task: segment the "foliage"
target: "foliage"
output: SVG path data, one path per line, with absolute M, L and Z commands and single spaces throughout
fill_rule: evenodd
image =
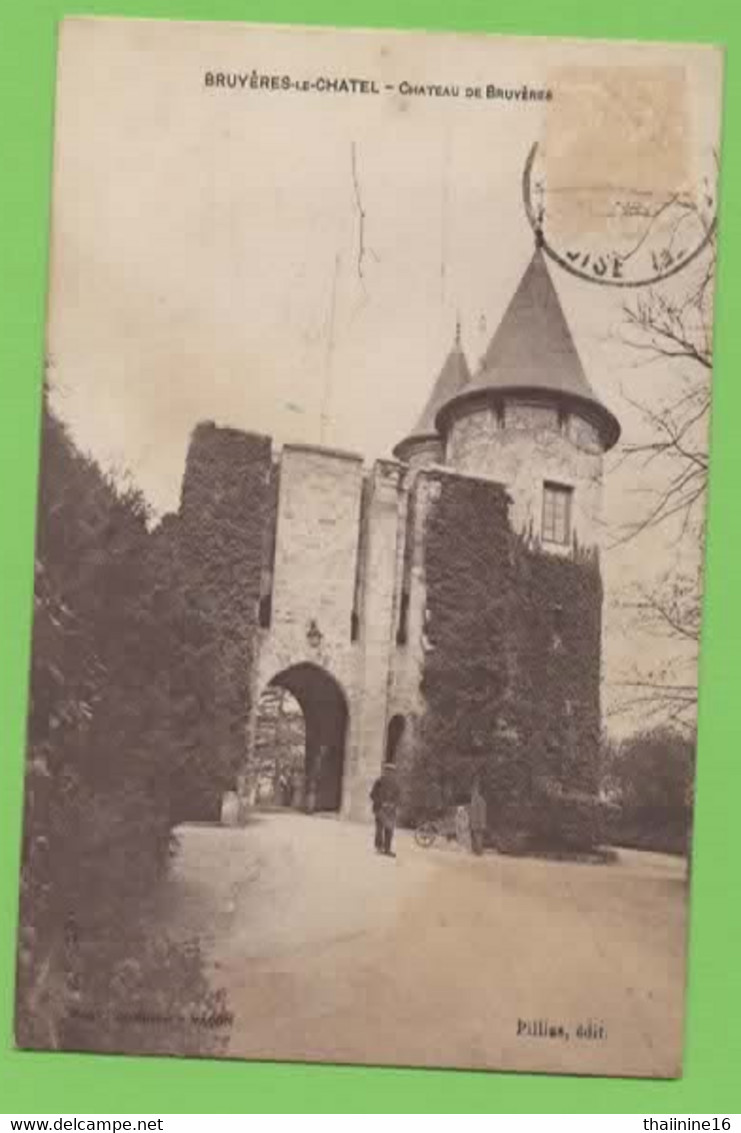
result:
M 178 517 L 167 517 L 150 538 L 149 557 L 153 582 L 158 599 L 169 608 L 170 615 L 161 629 L 170 639 L 161 643 L 170 660 L 167 671 L 166 712 L 170 757 L 168 783 L 170 818 L 173 826 L 184 820 L 218 820 L 222 794 L 233 786 L 233 770 L 225 759 L 220 760 L 214 746 L 217 693 L 220 666 L 218 638 L 208 618 L 193 599 L 181 543 L 181 526 Z
M 533 826 L 533 841 L 535 845 L 550 849 L 561 849 L 579 852 L 593 849 L 601 840 L 601 810 L 599 800 L 595 794 L 564 789 L 559 783 L 541 785 L 534 800 L 532 820 Z
M 614 804 L 609 826 L 609 838 L 614 843 L 669 852 L 686 852 L 691 831 L 695 758 L 695 743 L 686 734 L 665 726 L 638 733 L 619 744 L 613 745 L 604 761 L 602 791 Z
M 439 495 L 429 514 L 426 539 L 427 649 L 422 682 L 427 708 L 421 728 L 420 750 L 412 772 L 411 793 L 421 807 L 458 802 L 468 798 L 474 778 L 478 778 L 487 797 L 524 792 L 523 764 L 512 755 L 517 745 L 514 729 L 511 667 L 514 663 L 510 630 L 514 581 L 507 520 L 507 498 L 499 486 L 447 476 L 438 480 Z
M 214 661 L 213 712 L 210 750 L 224 786 L 233 787 L 244 759 L 244 738 L 253 697 L 252 679 L 259 628 L 259 612 L 264 564 L 269 556 L 271 510 L 276 506 L 269 438 L 207 424 L 198 425 L 191 439 L 184 478 L 179 523 L 179 561 L 188 607 L 198 612 L 218 646 Z
M 65 430 L 45 405 L 44 414 L 22 869 L 16 1035 L 21 1046 L 63 1046 L 72 1000 L 94 986 L 114 990 L 113 973 L 126 961 L 139 963 L 147 979 L 147 954 L 143 950 L 140 910 L 167 866 L 178 809 L 173 787 L 184 757 L 180 745 L 184 729 L 180 702 L 202 694 L 197 667 L 183 658 L 182 641 L 199 630 L 181 597 L 160 573 L 142 497 L 121 488 L 75 448 Z
M 546 796 L 553 785 L 590 794 L 596 793 L 600 730 L 600 674 L 602 587 L 598 561 L 595 556 L 563 557 L 521 548 L 518 563 L 522 616 L 518 626 L 518 644 L 522 659 L 522 679 L 527 690 L 528 747 L 536 786 Z
M 82 948 L 70 966 L 74 978 L 78 969 L 87 972 L 82 991 L 72 995 L 72 1004 L 66 1016 L 62 1044 L 68 1050 L 106 1052 L 129 1051 L 140 1053 L 215 1054 L 223 1052 L 231 1018 L 223 989 L 212 989 L 206 979 L 200 947 L 194 943 L 174 943 L 168 940 L 142 940 L 136 954 L 122 956 L 114 941 L 96 942 L 88 956 Z
M 508 523 L 506 493 L 498 485 L 447 475 L 439 478 L 439 492 L 428 515 L 426 539 L 427 643 L 422 684 L 427 706 L 409 790 L 420 810 L 439 800 L 444 805 L 468 800 L 474 780 L 478 780 L 487 799 L 488 820 L 503 844 L 538 843 L 593 845 L 597 832 L 593 802 L 596 793 L 600 714 L 599 695 L 602 590 L 598 562 L 593 556 L 557 557 L 526 545 L 514 536 Z

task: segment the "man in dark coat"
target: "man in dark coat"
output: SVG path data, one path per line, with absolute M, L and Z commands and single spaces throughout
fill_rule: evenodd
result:
M 475 781 L 472 792 L 469 807 L 469 812 L 471 839 L 471 847 L 475 855 L 483 854 L 485 834 L 487 825 L 487 811 L 486 800 L 480 788 L 479 783 Z
M 375 821 L 375 848 L 377 852 L 390 856 L 396 856 L 391 849 L 400 794 L 393 764 L 385 764 L 381 775 L 374 783 L 370 793 Z

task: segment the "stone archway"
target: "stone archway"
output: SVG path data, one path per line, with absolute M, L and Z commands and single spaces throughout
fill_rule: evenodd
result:
M 267 689 L 286 689 L 298 703 L 304 716 L 305 752 L 302 784 L 298 797 L 294 797 L 294 804 L 308 811 L 339 811 L 341 806 L 348 719 L 347 703 L 340 685 L 326 670 L 312 663 L 302 662 L 291 666 L 276 674 L 268 684 Z

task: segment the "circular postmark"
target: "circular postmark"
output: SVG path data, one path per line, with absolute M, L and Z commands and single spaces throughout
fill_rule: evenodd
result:
M 655 284 L 679 273 L 713 242 L 717 223 L 713 172 L 710 163 L 698 186 L 656 189 L 608 183 L 580 184 L 577 177 L 572 185 L 549 183 L 548 163 L 537 142 L 529 152 L 523 172 L 523 200 L 527 218 L 544 253 L 566 271 L 590 282 L 613 287 L 641 287 Z

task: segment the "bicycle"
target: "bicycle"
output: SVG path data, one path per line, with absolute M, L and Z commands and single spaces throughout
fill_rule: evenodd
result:
M 434 820 L 427 820 L 418 825 L 414 832 L 414 838 L 417 844 L 423 848 L 428 848 L 435 842 L 440 833 L 438 823 Z
M 440 816 L 426 819 L 418 824 L 414 831 L 414 839 L 421 848 L 429 848 L 434 842 L 443 837 L 449 841 L 456 838 L 455 812 Z

